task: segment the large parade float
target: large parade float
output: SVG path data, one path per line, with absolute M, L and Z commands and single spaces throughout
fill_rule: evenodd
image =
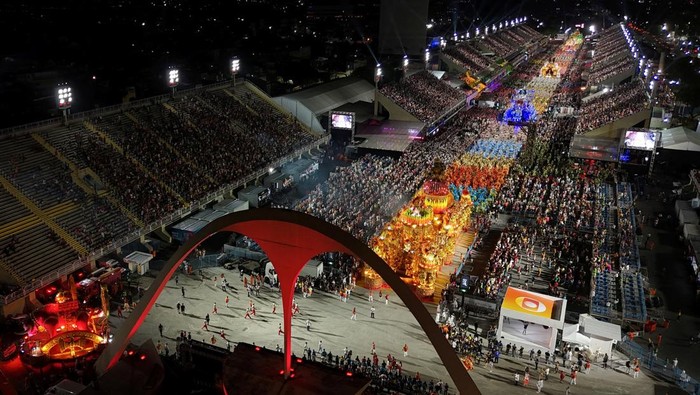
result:
M 66 290 L 57 291 L 52 301 L 45 304 L 26 316 L 24 323 L 25 334 L 19 350 L 22 362 L 31 367 L 40 367 L 49 363 L 70 364 L 78 359 L 87 360 L 97 356 L 109 341 L 111 335 L 108 320 L 109 315 L 110 287 L 94 279 L 86 279 L 77 283 L 70 276 Z

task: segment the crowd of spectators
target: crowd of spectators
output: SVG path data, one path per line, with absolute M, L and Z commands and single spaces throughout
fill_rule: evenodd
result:
M 636 113 L 649 107 L 649 100 L 642 80 L 635 79 L 610 91 L 583 103 L 579 111 L 579 115 L 575 133 L 583 133 L 597 128 L 617 120 Z
M 622 26 L 615 26 L 606 30 L 601 34 L 597 44 L 594 49 L 594 55 L 588 70 L 588 85 L 596 85 L 605 81 L 625 71 L 634 70 L 636 66 L 636 60 L 632 54 L 623 30 Z
M 216 186 L 214 182 L 198 168 L 185 161 L 178 152 L 174 152 L 161 144 L 159 135 L 151 129 L 133 123 L 122 115 L 118 114 L 102 118 L 102 117 L 91 120 L 98 128 L 108 134 L 130 155 L 142 164 L 160 180 L 164 182 L 187 201 L 192 202 L 212 191 Z M 161 147 L 161 149 L 152 149 L 155 147 Z
M 199 95 L 184 97 L 171 104 L 177 112 L 170 111 L 160 106 L 146 107 L 136 113 L 144 128 L 150 130 L 165 140 L 206 175 L 210 176 L 219 185 L 232 183 L 305 145 L 313 140 L 313 136 L 302 129 L 300 125 L 282 115 L 274 109 L 264 106 L 259 102 L 255 102 L 255 109 L 237 99 L 220 92 L 204 92 Z M 253 105 L 253 99 L 249 99 L 247 103 Z M 196 183 L 207 183 L 206 179 Z
M 445 48 L 441 53 L 446 56 L 456 63 L 474 74 L 486 69 L 490 66 L 489 60 L 481 54 L 479 50 L 475 48 L 469 41 Z
M 385 85 L 380 88 L 380 92 L 405 110 L 424 122 L 429 122 L 439 117 L 446 111 L 456 106 L 464 97 L 463 93 L 457 89 L 451 87 L 440 80 L 428 71 L 421 71 L 396 82 L 390 83 Z
M 464 153 L 473 142 L 475 137 L 457 125 L 449 124 L 440 136 L 428 141 L 411 144 L 398 160 L 374 155 L 366 155 L 360 158 L 347 167 L 338 167 L 323 184 L 319 185 L 307 196 L 295 204 L 292 208 L 321 218 L 344 229 L 360 239 L 368 242 L 387 221 L 394 216 L 400 207 L 411 198 L 426 177 L 434 162 L 451 163 Z
M 139 168 L 103 141 L 90 135 L 81 141 L 77 148 L 77 153 L 100 177 L 116 195 L 123 205 L 147 224 L 177 209 L 179 203 L 173 195 L 160 186 L 156 180 L 146 174 Z

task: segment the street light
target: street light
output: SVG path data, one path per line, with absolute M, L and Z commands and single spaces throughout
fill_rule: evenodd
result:
M 179 82 L 179 70 L 177 69 L 170 69 L 168 73 L 168 86 L 172 88 L 173 97 L 175 95 L 176 87 L 178 86 Z
M 62 111 L 64 120 L 64 124 L 68 124 L 67 115 L 68 111 L 72 105 L 72 90 L 70 86 L 69 87 L 67 83 L 63 83 L 65 84 L 60 85 L 57 91 L 58 101 L 58 109 Z
M 235 88 L 235 81 L 237 73 L 240 71 L 240 60 L 236 57 L 234 57 L 231 62 L 231 72 L 233 79 L 233 84 Z

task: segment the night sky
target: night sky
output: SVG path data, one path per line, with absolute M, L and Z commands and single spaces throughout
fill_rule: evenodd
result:
M 0 30 L 5 39 L 0 50 L 0 105 L 3 110 L 0 128 L 55 116 L 55 86 L 61 82 L 70 82 L 75 89 L 75 111 L 119 103 L 129 87 L 134 87 L 138 98 L 166 93 L 165 76 L 168 66 L 179 67 L 183 87 L 212 82 L 228 77 L 228 65 L 233 55 L 242 58 L 242 74 L 253 74 L 271 81 L 279 76 L 300 81 L 304 84 L 326 79 L 311 62 L 318 57 L 330 58 L 329 69 L 344 70 L 353 59 L 367 57 L 375 44 L 379 20 L 379 0 L 340 1 L 330 0 L 239 1 L 137 0 L 98 1 L 84 0 L 52 1 L 41 0 L 29 2 L 11 0 L 0 3 Z M 553 32 L 576 23 L 612 24 L 625 14 L 653 24 L 661 23 L 669 9 L 668 2 L 663 3 L 652 0 L 624 1 L 583 2 L 543 0 L 513 1 L 469 1 L 435 0 L 430 2 L 430 17 L 435 23 L 430 35 L 449 35 L 485 23 L 497 23 L 503 19 L 529 15 L 534 26 L 541 22 L 540 30 Z M 685 4 L 672 16 L 682 22 L 684 14 L 694 14 L 695 0 L 674 0 L 673 4 Z M 308 59 L 293 59 L 289 52 L 308 47 Z

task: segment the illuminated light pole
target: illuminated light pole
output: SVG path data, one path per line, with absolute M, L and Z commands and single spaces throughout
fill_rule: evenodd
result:
M 67 114 L 72 105 L 72 89 L 67 83 L 63 83 L 65 84 L 60 85 L 57 91 L 58 99 L 58 109 L 62 111 L 63 116 L 64 126 L 68 124 Z
M 234 57 L 231 62 L 231 72 L 233 79 L 233 83 L 235 89 L 235 84 L 236 76 L 240 70 L 240 60 L 236 57 Z
M 426 48 L 425 51 L 425 58 L 424 56 L 425 64 L 425 69 L 428 70 L 428 66 L 430 59 L 430 52 L 429 48 Z
M 380 63 L 377 63 L 375 69 L 375 78 L 374 76 L 375 84 L 375 96 L 374 111 L 374 115 L 377 116 L 378 114 L 378 102 L 377 98 L 378 88 L 378 83 L 381 79 L 383 74 L 382 72 L 381 65 Z
M 176 88 L 179 83 L 179 70 L 177 69 L 170 69 L 168 72 L 168 86 L 172 88 L 172 93 L 174 97 L 176 90 Z
M 404 78 L 406 77 L 409 63 L 409 60 L 407 55 L 404 55 L 403 58 L 402 64 L 404 76 Z

